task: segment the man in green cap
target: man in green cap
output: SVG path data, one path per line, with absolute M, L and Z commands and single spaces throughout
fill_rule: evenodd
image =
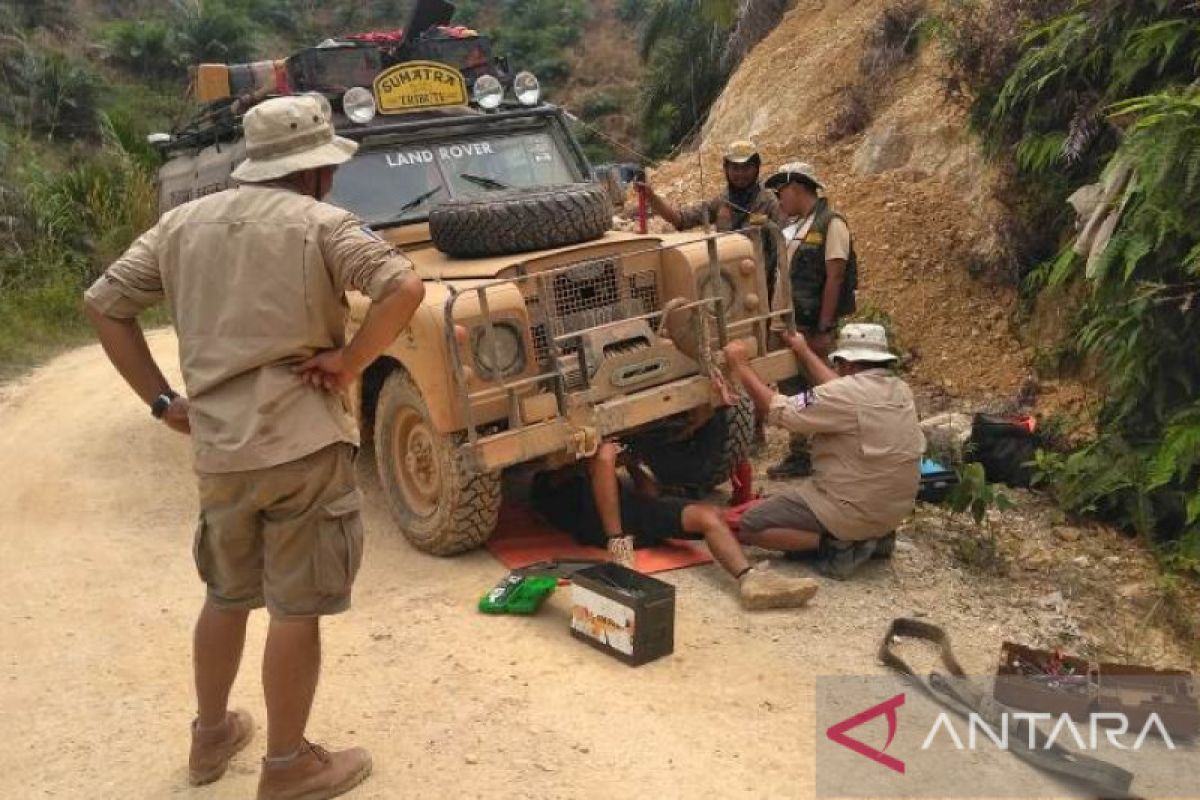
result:
M 707 201 L 677 209 L 657 194 L 649 184 L 642 183 L 652 210 L 680 231 L 700 227 L 709 221 L 718 232 L 736 231 L 773 222 L 781 228 L 789 222 L 773 193 L 764 190 L 759 181 L 762 161 L 756 145 L 752 141 L 740 140 L 729 144 L 724 153 L 723 163 L 727 186 L 721 194 Z M 768 295 L 773 295 L 777 270 L 771 242 L 768 238 L 768 251 L 765 258 Z

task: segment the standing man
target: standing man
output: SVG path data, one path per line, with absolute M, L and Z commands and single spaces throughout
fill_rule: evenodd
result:
M 813 579 L 789 577 L 751 565 L 725 521 L 723 512 L 715 506 L 663 495 L 656 480 L 632 453 L 614 442 L 606 442 L 582 465 L 572 465 L 553 472 L 539 473 L 534 480 L 531 496 L 533 507 L 553 525 L 570 533 L 582 545 L 607 548 L 613 561 L 631 569 L 635 568 L 635 546 L 655 546 L 671 538 L 686 539 L 703 538 L 715 560 L 738 582 L 738 591 L 743 607 L 749 610 L 802 607 L 814 597 L 819 587 Z M 630 478 L 624 481 L 618 471 L 623 464 Z
M 647 184 L 643 184 L 652 210 L 680 231 L 700 227 L 708 221 L 720 232 L 729 232 L 773 222 L 781 228 L 787 224 L 787 219 L 773 193 L 764 190 L 759 181 L 762 160 L 754 142 L 743 140 L 731 143 L 725 150 L 723 164 L 727 187 L 720 195 L 705 202 L 677 209 L 662 198 Z M 770 249 L 772 240 L 768 238 L 768 251 L 765 255 L 768 294 L 773 293 L 776 282 L 776 261 Z
M 858 265 L 850 231 L 844 217 L 832 208 L 824 194 L 824 188 L 810 163 L 794 162 L 784 166 L 767 180 L 766 186 L 777 195 L 782 211 L 797 221 L 784 230 L 784 238 L 788 245 L 790 274 L 777 276 L 773 307 L 780 308 L 790 292 L 795 314 L 796 324 L 812 349 L 823 358 L 828 356 L 839 319 L 855 311 Z M 780 464 L 768 469 L 768 476 L 777 479 L 808 476 L 812 470 L 811 457 L 804 436 L 792 435 L 789 454 Z M 793 391 L 807 387 L 792 385 Z
M 350 159 L 358 145 L 337 135 L 318 98 L 301 96 L 267 100 L 243 118 L 248 158 L 232 175 L 243 184 L 167 212 L 85 294 L 86 311 L 110 360 L 158 420 L 193 439 L 201 509 L 193 550 L 207 596 L 194 632 L 194 667 L 198 714 L 192 725 L 189 781 L 196 786 L 217 780 L 255 732 L 250 714 L 227 709 L 229 693 L 239 668 L 249 610 L 265 606 L 271 619 L 262 663 L 269 739 L 258 790 L 260 800 L 335 798 L 364 780 L 371 770 L 370 755 L 360 747 L 331 753 L 303 738 L 320 671 L 319 618 L 349 609 L 352 586 L 362 559 L 363 536 L 353 462 L 360 437 L 343 394 L 408 324 L 425 292 L 407 259 L 368 230 L 351 214 L 319 201 L 329 193 L 336 166 Z M 177 331 L 186 398 L 173 391 L 151 355 L 137 319 L 139 312 L 165 301 Z M 345 342 L 346 290 L 362 291 L 374 302 L 355 338 Z
M 740 537 L 744 543 L 788 553 L 818 552 L 818 568 L 829 577 L 844 579 L 875 555 L 886 555 L 894 542 L 893 530 L 912 512 L 919 484 L 919 462 L 925 446 L 910 388 L 887 369 L 896 361 L 888 346 L 886 331 L 879 325 L 847 324 L 831 357 L 833 368 L 809 346 L 804 334 L 790 334 L 789 343 L 814 388 L 788 398 L 769 388 L 751 368 L 745 344 L 733 341 L 725 350 L 728 367 L 770 423 L 812 438 L 813 476 L 749 509 L 741 518 Z

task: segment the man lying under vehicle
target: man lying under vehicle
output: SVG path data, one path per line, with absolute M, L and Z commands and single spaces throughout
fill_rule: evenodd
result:
M 631 451 L 614 442 L 604 442 L 593 457 L 575 465 L 536 475 L 532 489 L 532 502 L 536 511 L 553 525 L 571 534 L 580 544 L 607 548 L 614 561 L 632 569 L 635 562 L 635 547 L 655 546 L 670 538 L 704 539 L 716 561 L 738 581 L 742 605 L 749 610 L 804 606 L 817 592 L 818 584 L 811 579 L 791 578 L 751 565 L 717 507 L 663 495 L 654 477 Z

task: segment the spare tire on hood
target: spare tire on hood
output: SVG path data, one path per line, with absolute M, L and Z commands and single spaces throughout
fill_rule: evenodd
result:
M 611 205 L 606 191 L 598 184 L 580 183 L 557 186 L 496 191 L 480 195 L 450 200 L 433 208 L 429 220 L 433 243 L 440 251 L 455 257 L 480 257 L 504 255 L 563 247 L 600 238 L 611 226 Z

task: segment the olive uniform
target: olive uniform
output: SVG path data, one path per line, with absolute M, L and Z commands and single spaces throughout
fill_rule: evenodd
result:
M 789 287 L 796 315 L 797 327 L 815 332 L 819 327 L 823 298 L 827 280 L 827 261 L 842 258 L 842 253 L 831 253 L 828 244 L 832 226 L 837 220 L 849 232 L 844 217 L 833 209 L 825 198 L 820 198 L 811 216 L 811 223 L 797 240 L 795 250 L 790 260 L 790 276 Z M 834 321 L 856 311 L 856 294 L 858 278 L 858 259 L 851 239 L 846 257 L 846 266 L 843 280 L 838 298 Z

